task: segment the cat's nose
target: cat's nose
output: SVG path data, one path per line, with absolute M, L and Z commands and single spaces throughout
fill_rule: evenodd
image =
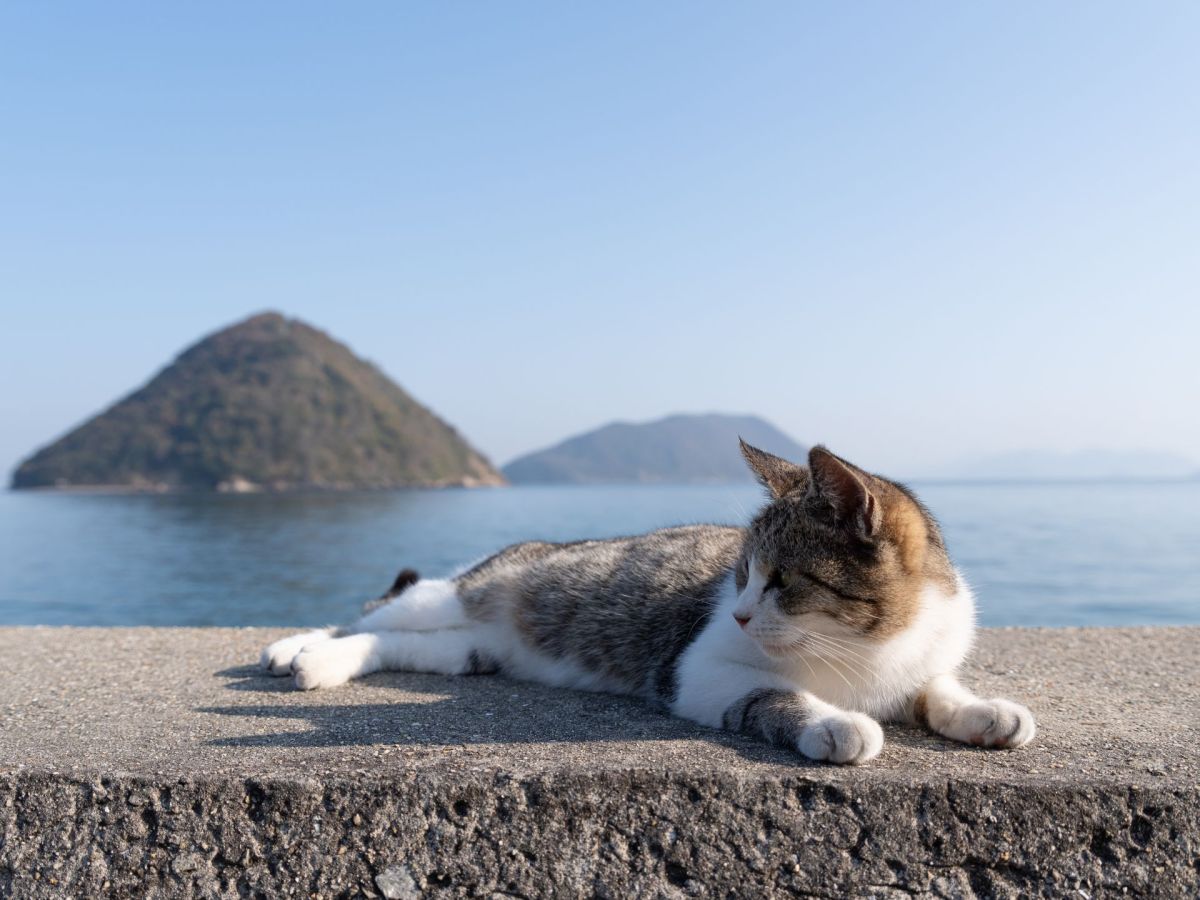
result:
M 745 616 L 734 613 L 733 615 L 740 627 L 745 628 L 749 622 L 752 616 Z

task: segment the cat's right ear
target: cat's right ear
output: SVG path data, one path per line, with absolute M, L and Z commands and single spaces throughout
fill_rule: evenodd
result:
M 804 480 L 807 473 L 804 467 L 768 453 L 752 446 L 739 437 L 741 452 L 751 470 L 773 498 L 777 499 L 800 485 Z
M 809 455 L 809 467 L 811 478 L 806 496 L 807 501 L 832 513 L 834 523 L 848 529 L 864 540 L 871 541 L 878 532 L 883 519 L 879 502 L 868 486 L 870 476 L 833 454 L 824 447 L 818 445 L 811 448 Z

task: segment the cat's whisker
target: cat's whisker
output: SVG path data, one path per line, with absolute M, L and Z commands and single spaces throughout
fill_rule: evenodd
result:
M 857 678 L 867 680 L 869 676 L 868 673 L 863 671 L 849 659 L 842 655 L 836 648 L 817 642 L 815 645 L 825 650 L 827 655 L 823 655 L 823 658 L 837 671 L 836 663 L 840 662 L 852 674 Z
M 868 664 L 872 664 L 873 660 L 865 656 L 840 640 L 824 634 L 814 633 L 815 639 L 828 646 L 835 647 L 846 654 L 858 659 L 864 663 Z
M 840 654 L 838 649 L 822 642 L 818 636 L 809 632 L 807 636 L 810 640 L 809 647 L 812 653 L 828 665 L 831 669 L 845 680 L 845 676 L 837 663 L 841 663 L 851 674 L 858 678 L 863 678 L 864 674 L 849 660 Z
M 787 642 L 785 646 L 791 649 L 798 651 L 796 655 L 802 661 L 815 681 L 818 676 L 807 655 L 811 654 L 819 659 L 825 659 L 806 639 L 803 635 Z
M 826 660 L 830 665 L 836 669 L 842 669 L 848 672 L 856 678 L 862 680 L 867 680 L 867 676 L 851 663 L 844 658 L 832 654 L 826 656 Z
M 854 646 L 867 647 L 873 647 L 872 643 L 852 639 L 843 635 L 836 636 L 822 633 L 822 637 L 841 643 Z
M 818 651 L 814 650 L 814 654 L 828 665 L 831 671 L 838 675 L 846 684 L 848 688 L 852 691 L 854 690 L 854 685 L 832 660 L 822 654 Z
M 806 655 L 802 653 L 798 656 L 808 669 L 813 678 L 816 679 L 816 674 L 815 670 L 812 666 Z
M 844 646 L 830 636 L 813 632 L 811 635 L 813 642 L 837 651 L 838 655 L 856 659 L 865 665 L 873 668 L 874 661 L 862 655 L 848 647 Z
M 820 635 L 821 639 L 837 647 L 844 653 L 858 660 L 872 669 L 875 667 L 875 660 L 857 652 L 844 644 L 841 640 L 827 635 Z

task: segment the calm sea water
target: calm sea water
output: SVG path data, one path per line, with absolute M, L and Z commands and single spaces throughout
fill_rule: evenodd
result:
M 534 538 L 560 540 L 634 533 L 664 525 L 704 521 L 744 523 L 760 499 L 756 488 L 723 486 L 636 486 L 628 487 L 528 487 L 491 490 L 292 495 L 138 496 L 0 493 L 0 624 L 151 625 L 308 625 L 348 621 L 363 601 L 380 593 L 403 565 L 429 576 L 443 575 L 510 542 Z M 1200 622 L 1200 482 L 1164 484 L 915 484 L 942 522 L 953 556 L 977 589 L 984 625 L 1108 625 Z

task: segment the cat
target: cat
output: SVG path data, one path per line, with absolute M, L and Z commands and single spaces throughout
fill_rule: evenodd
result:
M 991 748 L 1017 748 L 1033 739 L 1036 724 L 1028 709 L 1006 699 L 978 699 L 954 675 L 972 645 L 975 615 L 972 591 L 951 563 L 936 520 L 907 488 L 855 466 L 821 446 L 812 447 L 805 467 L 741 443 L 742 454 L 769 497 L 747 528 L 701 525 L 666 528 L 640 536 L 566 543 L 516 543 L 447 580 L 422 579 L 405 569 L 379 604 L 350 627 L 307 632 L 272 643 L 262 654 L 262 665 L 275 675 L 292 675 L 298 689 L 329 688 L 374 671 L 400 670 L 462 675 L 495 673 L 549 685 L 634 695 L 705 726 L 747 733 L 815 760 L 846 764 L 866 763 L 883 749 L 882 721 L 907 720 L 953 740 Z

